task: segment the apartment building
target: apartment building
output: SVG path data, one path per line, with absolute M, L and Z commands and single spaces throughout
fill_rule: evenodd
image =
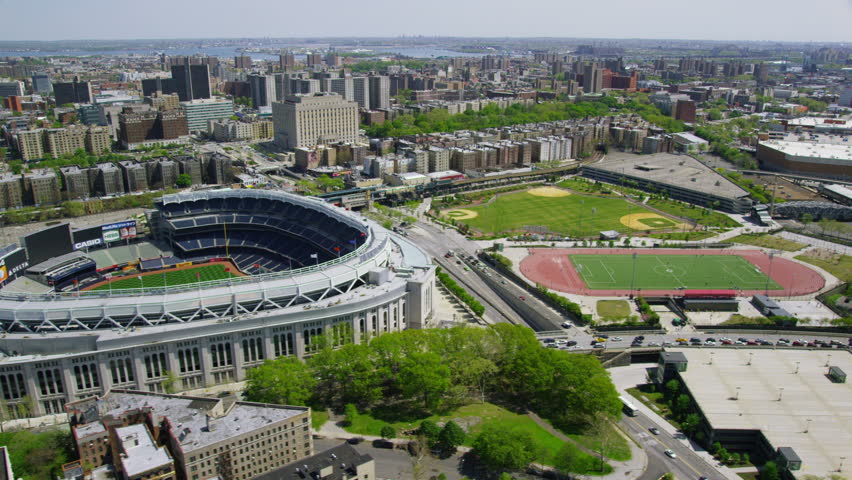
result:
M 275 130 L 275 143 L 282 148 L 292 149 L 339 142 L 357 142 L 359 125 L 358 118 L 358 104 L 344 99 L 339 95 L 331 93 L 322 93 L 311 96 L 288 96 L 286 102 L 273 102 L 273 122 Z

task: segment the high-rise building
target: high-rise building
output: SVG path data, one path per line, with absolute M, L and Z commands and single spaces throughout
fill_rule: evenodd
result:
M 209 74 L 209 66 L 205 64 L 197 65 L 186 64 L 188 65 L 173 65 L 171 68 L 172 77 L 175 83 L 176 92 L 179 96 L 181 101 L 189 101 L 199 99 L 206 99 L 211 97 L 211 90 Z
M 0 207 L 5 209 L 21 207 L 23 204 L 23 195 L 21 187 L 21 176 L 10 173 L 2 173 L 0 176 Z
M 369 77 L 361 76 L 363 77 L 353 77 L 353 93 L 354 97 L 353 100 L 358 103 L 358 106 L 363 109 L 370 109 L 370 92 Z
M 118 163 L 120 171 L 121 169 L 125 192 L 136 192 L 148 190 L 147 173 L 145 167 L 137 162 L 129 161 L 122 161 Z
M 56 106 L 76 103 L 91 103 L 93 98 L 90 82 L 81 82 L 76 77 L 72 82 L 56 83 L 53 84 L 55 102 Z
M 603 74 L 602 70 L 597 63 L 593 62 L 586 65 L 585 64 L 583 76 L 583 93 L 597 93 L 601 92 L 603 84 Z
M 155 78 L 151 79 L 142 79 L 142 87 L 143 95 L 147 97 L 152 96 L 157 93 L 162 94 L 173 94 L 177 93 L 177 85 L 174 78 Z
M 294 68 L 296 64 L 295 57 L 292 53 L 288 51 L 283 51 L 279 56 L 279 66 L 282 71 L 286 71 L 290 70 Z
M 0 97 L 8 97 L 15 96 L 20 97 L 24 95 L 24 86 L 23 82 L 19 81 L 10 80 L 8 81 L 0 81 Z
M 675 108 L 675 119 L 688 123 L 695 123 L 696 104 L 693 100 L 677 100 Z
M 34 73 L 31 78 L 33 93 L 42 94 L 49 94 L 52 90 L 52 84 L 49 76 L 45 73 Z
M 288 96 L 284 102 L 273 102 L 273 122 L 275 130 L 275 143 L 284 148 L 293 149 L 337 142 L 356 142 L 358 137 L 358 103 L 348 101 L 339 95 L 331 93 L 324 93 L 311 96 Z
M 202 99 L 185 102 L 181 102 L 181 107 L 186 113 L 187 128 L 191 132 L 209 132 L 209 121 L 219 119 L 228 118 L 234 115 L 234 105 L 232 100 L 227 100 L 215 98 Z
M 754 65 L 754 77 L 758 85 L 763 85 L 767 84 L 768 80 L 769 68 L 769 64 L 765 63 L 759 63 Z
M 88 152 L 97 155 L 111 150 L 112 140 L 108 127 L 94 126 L 90 126 L 87 131 L 85 139 L 85 147 Z
M 242 69 L 250 69 L 252 66 L 252 57 L 245 55 L 234 56 L 235 64 L 235 68 Z
M 308 67 L 319 66 L 323 64 L 322 57 L 321 53 L 308 53 L 306 61 Z
M 144 98 L 143 102 L 151 106 L 155 110 L 171 110 L 179 108 L 180 104 L 179 96 L 176 94 L 164 94 L 160 92 L 154 92 L 152 95 Z
M 277 101 L 275 82 L 275 77 L 271 75 L 250 75 L 248 79 L 250 87 L 252 101 L 254 108 L 266 107 L 271 106 L 272 102 Z
M 342 58 L 336 53 L 331 52 L 326 55 L 326 65 L 333 67 L 337 67 L 342 65 Z
M 369 79 L 370 105 L 370 110 L 382 109 L 386 109 L 390 107 L 390 81 L 388 76 L 370 76 Z
M 91 196 L 89 177 L 88 172 L 76 166 L 60 167 L 60 174 L 62 181 L 63 189 L 66 193 L 68 199 L 76 199 L 87 198 Z
M 26 161 L 44 158 L 44 150 L 42 138 L 42 129 L 38 130 L 25 130 L 14 133 L 14 144 L 22 159 Z
M 354 101 L 354 83 L 352 77 L 348 76 L 347 77 L 326 79 L 322 81 L 325 85 L 324 91 L 336 93 L 342 96 L 345 100 Z
M 34 170 L 23 175 L 23 188 L 26 202 L 36 205 L 45 205 L 58 203 L 60 199 L 59 186 L 58 180 L 56 174 L 52 169 L 47 168 L 42 170 Z
M 158 143 L 170 143 L 162 140 L 175 140 L 188 134 L 187 123 L 187 114 L 181 109 L 166 111 L 141 111 L 133 112 L 125 107 L 125 112 L 118 115 L 119 121 L 119 140 L 124 149 L 132 149 L 139 145 Z
M 120 170 L 115 164 L 109 163 L 102 163 L 89 170 L 92 180 L 93 190 L 96 195 L 104 196 L 125 193 L 123 178 Z
M 63 128 L 53 128 L 44 130 L 44 142 L 46 151 L 51 153 L 55 158 L 64 154 L 72 154 L 79 149 L 85 150 L 86 128 L 79 126 L 70 126 Z

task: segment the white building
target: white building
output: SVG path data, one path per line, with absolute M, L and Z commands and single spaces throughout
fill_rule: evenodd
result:
M 359 120 L 357 103 L 346 100 L 338 94 L 330 93 L 323 93 L 310 96 L 288 96 L 285 101 L 273 103 L 273 119 L 275 143 L 280 147 L 290 149 L 342 142 L 355 143 L 358 139 Z

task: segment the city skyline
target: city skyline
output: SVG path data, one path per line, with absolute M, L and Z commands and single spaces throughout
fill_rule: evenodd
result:
M 586 2 L 572 1 L 540 0 L 518 10 L 516 5 L 477 1 L 461 3 L 439 0 L 418 12 L 416 24 L 385 3 L 373 1 L 357 4 L 331 0 L 320 23 L 303 21 L 317 14 L 309 4 L 293 4 L 283 8 L 271 0 L 251 0 L 237 9 L 224 0 L 175 2 L 152 0 L 143 8 L 100 0 L 86 0 L 84 9 L 78 4 L 56 4 L 47 16 L 32 17 L 29 5 L 0 0 L 4 13 L 17 21 L 7 23 L 0 35 L 0 41 L 27 41 L 235 38 L 448 36 L 517 38 L 534 37 L 573 38 L 662 39 L 748 41 L 852 42 L 852 0 L 827 0 L 821 3 L 817 18 L 808 19 L 809 11 L 793 14 L 803 8 L 800 2 L 782 0 L 771 3 L 719 0 L 700 12 L 700 17 L 673 0 L 658 0 L 652 8 L 627 0 L 611 0 L 604 11 L 587 8 Z M 252 20 L 235 24 L 233 13 L 242 13 Z M 99 28 L 73 28 L 77 25 L 95 25 Z M 266 13 L 262 15 L 251 15 L 253 11 Z

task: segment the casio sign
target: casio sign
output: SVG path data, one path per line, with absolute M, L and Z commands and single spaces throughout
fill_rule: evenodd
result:
M 94 246 L 99 245 L 102 243 L 102 239 L 98 238 L 89 240 L 83 242 L 75 243 L 74 247 L 75 251 L 80 249 Z

